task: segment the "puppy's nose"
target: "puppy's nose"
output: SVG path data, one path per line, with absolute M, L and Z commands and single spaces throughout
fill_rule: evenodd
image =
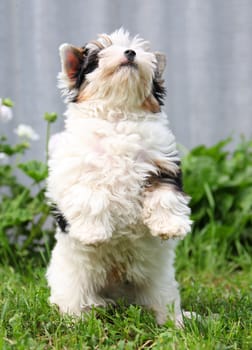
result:
M 129 61 L 132 62 L 133 62 L 136 55 L 136 52 L 133 50 L 127 49 L 129 50 L 124 51 L 124 54 Z

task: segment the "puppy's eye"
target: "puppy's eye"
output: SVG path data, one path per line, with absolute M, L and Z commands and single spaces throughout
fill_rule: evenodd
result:
M 83 50 L 83 55 L 86 56 L 89 54 L 89 48 L 86 48 L 84 45 Z

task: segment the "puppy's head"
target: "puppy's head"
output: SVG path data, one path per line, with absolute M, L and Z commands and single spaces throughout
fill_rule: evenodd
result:
M 160 53 L 152 53 L 147 42 L 137 36 L 131 39 L 128 32 L 121 29 L 109 35 L 104 34 L 99 36 L 98 39 L 89 43 L 84 47 L 79 48 L 68 44 L 64 44 L 60 46 L 60 53 L 62 66 L 62 70 L 59 74 L 59 87 L 63 90 L 63 94 L 67 96 L 67 101 L 79 103 L 92 100 L 101 100 L 106 103 L 111 107 L 116 107 L 128 109 L 133 109 L 140 108 L 149 110 L 152 112 L 158 112 L 163 102 L 165 91 L 163 84 L 162 76 L 165 66 L 165 56 Z

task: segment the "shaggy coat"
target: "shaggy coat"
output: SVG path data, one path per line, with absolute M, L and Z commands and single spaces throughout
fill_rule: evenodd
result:
M 164 94 L 162 75 L 165 64 L 165 57 L 159 53 L 152 53 L 147 42 L 138 37 L 131 39 L 128 33 L 121 29 L 109 35 L 103 35 L 80 49 L 66 43 L 60 47 L 62 71 L 59 75 L 59 84 L 68 103 L 66 114 L 65 131 L 51 138 L 47 194 L 49 200 L 57 209 L 56 217 L 59 224 L 56 236 L 57 241 L 47 273 L 48 282 L 51 289 L 50 302 L 56 304 L 62 312 L 77 315 L 95 305 L 105 306 L 109 303 L 114 303 L 120 298 L 124 298 L 127 302 L 142 305 L 155 311 L 158 323 L 164 323 L 167 317 L 168 306 L 172 304 L 176 321 L 181 323 L 180 298 L 173 268 L 174 252 L 177 240 L 184 237 L 190 230 L 190 210 L 188 206 L 188 197 L 183 193 L 179 158 L 174 137 L 168 126 L 167 116 L 161 110 Z

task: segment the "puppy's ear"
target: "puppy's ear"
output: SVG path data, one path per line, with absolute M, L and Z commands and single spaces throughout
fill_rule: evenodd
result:
M 166 91 L 164 85 L 164 80 L 162 77 L 163 74 L 166 66 L 166 58 L 165 54 L 159 52 L 155 52 L 155 55 L 157 63 L 155 74 L 153 80 L 152 90 L 152 94 L 155 98 L 160 106 L 164 105 L 164 98 L 165 100 Z
M 157 79 L 161 79 L 162 76 L 166 66 L 166 58 L 165 54 L 164 54 L 160 52 L 155 52 L 155 56 L 157 61 L 156 76 Z
M 62 44 L 59 48 L 60 57 L 61 59 L 61 66 L 62 70 L 59 74 L 58 79 L 59 77 L 59 88 L 63 89 L 63 94 L 67 95 L 66 94 L 66 90 L 71 91 L 75 86 L 76 81 L 84 60 L 84 48 L 79 48 L 69 44 Z

